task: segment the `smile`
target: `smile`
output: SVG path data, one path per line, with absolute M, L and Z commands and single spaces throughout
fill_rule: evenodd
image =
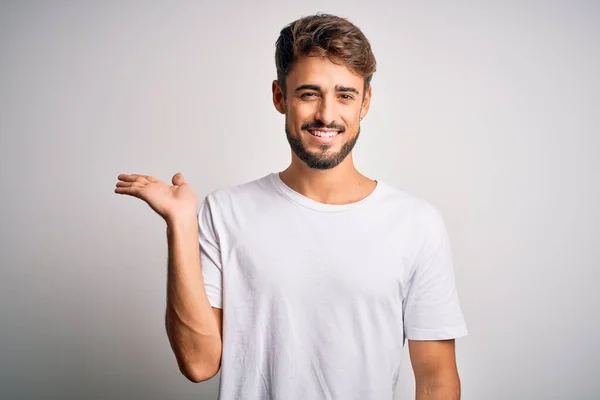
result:
M 308 132 L 313 136 L 320 138 L 327 139 L 332 138 L 336 136 L 342 132 L 338 131 L 333 131 L 313 130 L 309 130 Z

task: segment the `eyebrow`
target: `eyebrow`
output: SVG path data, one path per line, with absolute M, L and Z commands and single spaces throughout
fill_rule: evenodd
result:
M 361 93 L 356 89 L 352 87 L 347 87 L 340 85 L 336 85 L 334 89 L 338 92 L 354 93 L 358 95 Z M 295 89 L 295 92 L 298 92 L 302 90 L 308 90 L 321 91 L 321 87 L 317 85 L 309 84 L 305 84 L 300 86 Z

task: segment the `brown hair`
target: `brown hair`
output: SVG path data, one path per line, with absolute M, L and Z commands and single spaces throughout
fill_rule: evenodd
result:
M 276 43 L 275 61 L 277 70 L 277 79 L 285 95 L 285 78 L 299 57 L 312 56 L 327 57 L 331 62 L 344 65 L 364 78 L 364 91 L 368 88 L 376 68 L 376 61 L 371 49 L 369 42 L 360 29 L 346 19 L 333 15 L 321 13 L 301 18 L 291 23 L 282 29 Z

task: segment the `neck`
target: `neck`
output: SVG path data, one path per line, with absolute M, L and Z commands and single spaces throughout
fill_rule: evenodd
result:
M 363 175 L 355 168 L 351 154 L 349 154 L 344 161 L 334 168 L 326 170 L 319 170 L 310 168 L 300 160 L 293 155 L 291 165 L 279 174 L 282 181 L 292 189 L 301 194 L 318 202 L 326 204 L 346 204 L 356 202 L 361 200 L 370 194 L 375 188 L 377 183 Z

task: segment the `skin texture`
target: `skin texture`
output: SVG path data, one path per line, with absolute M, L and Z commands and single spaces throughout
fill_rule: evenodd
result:
M 370 91 L 366 100 L 360 90 L 362 86 L 362 77 L 352 74 L 347 68 L 333 64 L 326 58 L 302 58 L 287 79 L 289 91 L 287 97 L 282 105 L 286 116 L 285 128 L 286 136 L 295 157 L 305 163 L 309 168 L 325 170 L 337 167 L 351 152 L 359 137 L 361 115 L 366 115 L 370 100 Z M 343 133 L 330 143 L 322 143 L 310 134 L 311 130 L 327 130 Z
M 409 340 L 409 352 L 416 382 L 416 400 L 456 400 L 460 399 L 461 393 L 461 387 L 459 375 L 457 369 L 455 354 L 455 339 L 450 340 L 430 341 L 419 341 Z
M 164 219 L 167 225 L 168 260 L 167 281 L 167 301 L 165 319 L 167 335 L 181 373 L 192 382 L 201 382 L 209 379 L 217 373 L 220 367 L 222 351 L 222 310 L 211 307 L 205 292 L 200 260 L 198 222 L 196 214 L 198 201 L 196 195 L 180 173 L 176 173 L 172 178 L 172 185 L 161 181 L 152 176 L 136 174 L 119 174 L 115 193 L 135 197 L 145 202 Z
M 289 167 L 280 174 L 281 179 L 290 187 L 308 197 L 320 202 L 330 204 L 342 204 L 359 201 L 374 190 L 376 182 L 364 176 L 355 168 L 351 151 L 358 138 L 360 130 L 360 120 L 366 116 L 370 107 L 371 87 L 364 91 L 364 78 L 353 72 L 343 65 L 335 64 L 326 58 L 316 57 L 302 57 L 295 64 L 286 77 L 286 95 L 277 81 L 272 83 L 273 101 L 276 109 L 285 116 L 285 131 L 292 150 L 292 159 Z M 324 143 L 310 134 L 311 129 L 319 127 L 343 132 L 329 143 Z

